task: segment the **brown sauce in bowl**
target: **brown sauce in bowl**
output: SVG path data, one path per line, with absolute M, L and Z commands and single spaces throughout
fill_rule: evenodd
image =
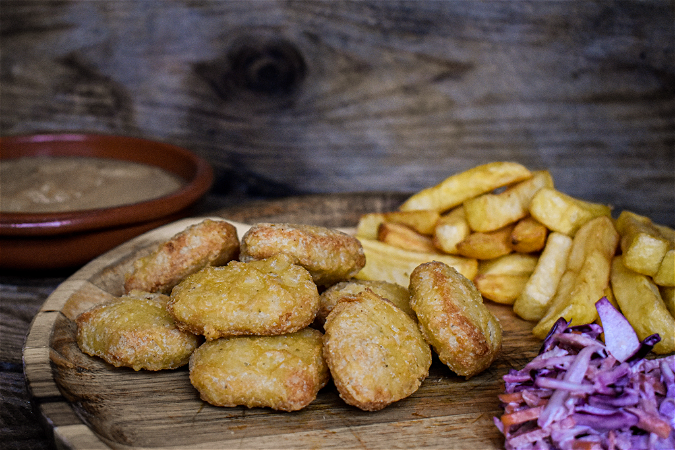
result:
M 5 159 L 0 162 L 0 213 L 34 213 L 63 212 L 106 208 L 136 203 L 162 197 L 180 189 L 185 183 L 181 178 L 158 167 L 130 161 L 91 157 L 69 156 L 65 157 L 27 157 L 12 159 Z

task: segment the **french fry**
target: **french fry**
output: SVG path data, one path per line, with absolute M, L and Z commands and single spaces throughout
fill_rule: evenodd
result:
M 504 186 L 530 178 L 532 174 L 527 168 L 520 164 L 512 162 L 494 162 L 477 166 L 462 172 L 452 175 L 436 185 L 422 190 L 411 196 L 398 208 L 403 211 L 414 210 L 434 210 L 443 212 L 461 204 L 467 200 L 495 189 Z
M 406 225 L 421 234 L 428 235 L 432 235 L 434 231 L 436 224 L 440 217 L 440 212 L 433 210 L 414 210 L 412 211 L 393 211 L 384 213 L 384 218 L 386 222 L 398 223 Z
M 461 242 L 457 246 L 457 251 L 459 255 L 469 258 L 485 260 L 492 259 L 508 254 L 512 252 L 511 241 L 511 235 L 514 225 L 512 224 L 495 231 L 483 233 L 479 232 L 471 233 Z
M 533 329 L 533 334 L 541 339 L 545 338 L 554 322 L 559 318 L 563 317 L 574 325 L 584 324 L 594 322 L 597 318 L 595 304 L 603 295 L 606 288 L 609 284 L 611 262 L 618 246 L 619 236 L 610 218 L 603 215 L 587 222 L 579 228 L 573 240 L 567 262 L 566 270 L 559 283 L 555 294 L 547 311 Z
M 650 276 L 655 276 L 659 270 L 661 262 L 669 249 L 673 247 L 672 239 L 669 243 L 667 227 L 654 225 L 649 218 L 623 210 L 616 221 L 616 227 L 621 236 L 621 246 L 624 264 L 633 271 Z
M 460 205 L 449 212 L 441 216 L 437 222 L 434 232 L 433 238 L 433 242 L 436 247 L 444 253 L 453 254 L 457 254 L 457 244 L 465 239 L 471 232 L 465 216 L 464 208 Z
M 657 332 L 662 340 L 654 346 L 653 351 L 659 354 L 665 354 L 675 351 L 675 320 L 669 311 L 657 287 L 648 276 L 636 272 L 626 267 L 623 260 L 623 254 L 614 258 L 611 268 L 611 285 L 617 302 L 623 314 L 630 323 L 641 340 Z
M 355 236 L 358 238 L 373 239 L 377 239 L 379 227 L 379 225 L 385 221 L 385 217 L 384 213 L 367 213 L 360 216 L 356 229 Z
M 512 304 L 519 295 L 534 269 L 537 263 L 538 257 L 528 254 L 513 253 L 488 261 L 479 261 L 478 272 L 474 280 L 474 283 L 484 298 L 503 304 Z
M 567 267 L 567 262 L 572 244 L 572 238 L 562 233 L 552 232 L 548 237 L 543 251 L 540 256 L 532 274 L 526 283 L 518 298 L 514 302 L 513 309 L 516 314 L 525 320 L 538 321 L 543 317 L 555 294 L 561 279 Z
M 382 222 L 379 227 L 377 240 L 399 248 L 406 249 L 411 251 L 433 253 L 439 253 L 433 244 L 431 237 L 421 234 L 405 225 L 398 223 Z
M 657 285 L 667 287 L 671 287 L 675 286 L 675 250 L 671 249 L 666 252 L 666 253 L 660 264 L 658 272 L 654 275 L 653 280 Z
M 578 229 L 584 224 L 595 217 L 604 216 L 610 217 L 611 212 L 611 208 L 603 204 L 587 202 L 570 196 L 551 188 L 542 188 L 535 194 L 530 203 L 529 208 L 531 216 L 551 230 L 560 232 L 570 236 L 574 236 Z
M 476 276 L 478 264 L 476 260 L 452 255 L 446 255 L 435 253 L 421 253 L 398 248 L 379 241 L 359 238 L 366 256 L 366 266 L 356 275 L 356 279 L 389 281 L 398 284 L 404 287 L 408 287 L 410 274 L 414 268 L 425 262 L 436 260 L 451 266 L 467 278 L 471 280 Z
M 528 179 L 515 184 L 498 194 L 488 193 L 467 200 L 463 203 L 466 213 L 466 218 L 472 230 L 480 232 L 487 232 L 496 230 L 525 217 L 529 214 L 528 209 L 532 198 L 542 187 L 553 188 L 553 180 L 549 172 L 544 170 L 533 172 L 532 177 Z
M 659 291 L 663 300 L 671 314 L 675 319 L 675 287 L 671 287 L 659 286 Z
M 530 253 L 537 252 L 543 249 L 546 243 L 548 233 L 548 229 L 542 224 L 531 217 L 526 217 L 517 222 L 511 234 L 511 245 L 514 251 L 521 253 Z

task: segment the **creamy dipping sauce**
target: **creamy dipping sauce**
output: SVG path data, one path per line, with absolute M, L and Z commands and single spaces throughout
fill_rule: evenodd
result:
M 5 159 L 0 161 L 0 212 L 27 213 L 61 212 L 104 208 L 136 203 L 161 197 L 179 189 L 185 184 L 181 178 L 160 168 L 130 161 L 90 157 L 24 157 L 15 159 Z

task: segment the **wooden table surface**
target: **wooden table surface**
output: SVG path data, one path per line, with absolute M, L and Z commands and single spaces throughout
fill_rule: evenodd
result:
M 34 410 L 26 384 L 23 370 L 22 349 L 33 318 L 49 295 L 64 281 L 78 269 L 77 268 L 44 273 L 17 272 L 0 274 L 0 449 L 23 449 L 34 450 L 55 448 L 48 423 L 41 423 L 41 415 Z M 249 201 L 238 199 L 228 199 L 208 198 L 193 211 L 192 215 L 212 213 L 243 222 L 251 222 L 256 220 L 283 221 L 293 221 L 301 213 L 308 223 L 322 221 L 331 224 L 330 214 L 337 209 L 351 211 L 355 221 L 361 213 L 372 210 L 382 210 L 391 208 L 403 198 L 400 194 L 347 195 L 343 194 L 329 197 L 323 195 L 292 197 L 286 199 Z M 335 227 L 345 218 L 335 217 Z

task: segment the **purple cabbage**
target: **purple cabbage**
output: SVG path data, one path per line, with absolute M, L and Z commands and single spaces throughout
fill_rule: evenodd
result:
M 572 326 L 562 318 L 557 321 L 544 341 L 538 355 L 521 370 L 511 370 L 504 376 L 505 390 L 500 399 L 504 414 L 494 420 L 495 424 L 505 437 L 506 450 L 545 449 L 618 449 L 675 449 L 675 355 L 657 359 L 644 359 L 661 337 L 653 335 L 640 342 L 625 318 L 604 298 L 596 304 L 603 326 L 595 324 Z M 598 339 L 604 331 L 606 343 Z

